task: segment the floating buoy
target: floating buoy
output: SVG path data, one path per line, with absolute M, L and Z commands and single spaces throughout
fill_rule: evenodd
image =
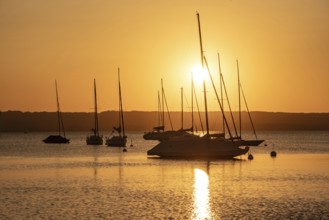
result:
M 131 144 L 130 147 L 133 147 L 133 144 Z
M 248 156 L 248 160 L 253 160 L 253 158 L 254 158 L 252 154 L 250 153 Z
M 264 145 L 265 146 L 267 146 L 266 142 Z
M 127 149 L 125 148 L 124 147 L 123 152 L 127 152 Z
M 276 151 L 271 151 L 270 155 L 272 156 L 270 157 L 276 157 L 277 155 Z
M 272 149 L 272 150 L 270 154 L 271 157 L 276 157 L 277 155 L 276 151 L 274 151 L 274 143 Z

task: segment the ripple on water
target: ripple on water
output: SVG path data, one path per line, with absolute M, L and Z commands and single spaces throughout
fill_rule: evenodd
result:
M 88 148 L 82 145 L 74 144 L 57 148 L 46 146 L 47 151 L 43 152 L 44 145 L 34 147 L 27 144 L 28 150 L 20 145 L 16 149 L 23 150 L 21 155 L 12 149 L 0 149 L 3 153 L 0 159 L 0 219 L 205 219 L 329 219 L 329 162 L 328 154 L 280 154 L 274 160 L 267 154 L 254 153 L 254 161 L 242 160 L 221 160 L 211 161 L 147 159 L 144 148 L 135 147 L 124 154 L 117 149 L 111 149 L 104 147 Z M 196 169 L 201 171 L 202 175 L 197 175 Z M 294 141 L 298 139 L 293 136 Z

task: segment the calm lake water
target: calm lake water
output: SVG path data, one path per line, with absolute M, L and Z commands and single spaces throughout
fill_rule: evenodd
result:
M 87 146 L 84 141 L 87 133 L 79 132 L 66 134 L 71 140 L 71 144 L 57 145 L 44 144 L 41 140 L 47 137 L 50 133 L 0 133 L 0 219 L 329 219 L 329 132 L 297 131 L 295 132 L 259 132 L 258 137 L 266 140 L 267 145 L 251 149 L 255 159 L 249 162 L 246 155 L 233 160 L 214 160 L 210 161 L 192 160 L 173 160 L 148 158 L 145 152 L 155 145 L 157 141 L 144 141 L 141 133 L 129 133 L 128 151 L 124 153 L 122 149 L 103 146 Z M 269 154 L 274 148 L 279 154 L 274 160 Z M 133 147 L 129 147 L 132 142 Z

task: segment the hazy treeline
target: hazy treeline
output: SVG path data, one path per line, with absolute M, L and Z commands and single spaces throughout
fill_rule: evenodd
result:
M 251 112 L 251 116 L 253 120 L 256 130 L 329 130 L 329 113 L 285 113 L 263 112 Z M 0 113 L 0 131 L 4 132 L 47 131 L 57 131 L 57 112 L 30 112 L 8 111 Z M 156 112 L 130 111 L 132 112 L 124 112 L 125 125 L 126 131 L 151 131 L 153 127 L 158 125 L 157 119 L 158 113 Z M 62 115 L 66 131 L 89 131 L 93 126 L 94 113 L 62 113 Z M 99 126 L 101 131 L 111 131 L 114 126 L 118 126 L 118 112 L 114 111 L 108 111 L 99 113 Z M 210 130 L 222 130 L 222 117 L 220 112 L 209 112 L 209 122 Z M 173 124 L 173 128 L 176 130 L 181 128 L 181 112 L 171 112 L 170 117 Z M 242 112 L 242 130 L 252 130 L 247 112 Z M 184 128 L 190 128 L 192 119 L 190 111 L 184 114 Z M 196 112 L 194 115 L 194 123 L 199 131 L 201 129 L 200 120 Z M 165 113 L 165 121 L 166 129 L 170 130 L 171 128 L 169 121 L 168 113 Z M 230 114 L 225 113 L 231 128 L 233 128 Z M 236 125 L 238 128 L 238 112 L 233 113 Z M 204 118 L 204 114 L 201 113 L 203 124 L 205 128 Z

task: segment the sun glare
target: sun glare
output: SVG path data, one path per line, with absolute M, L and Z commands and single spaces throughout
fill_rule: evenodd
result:
M 205 69 L 204 70 L 200 64 L 198 65 L 194 65 L 192 69 L 193 79 L 196 84 L 201 85 L 203 82 L 203 80 L 208 80 L 209 78 Z

